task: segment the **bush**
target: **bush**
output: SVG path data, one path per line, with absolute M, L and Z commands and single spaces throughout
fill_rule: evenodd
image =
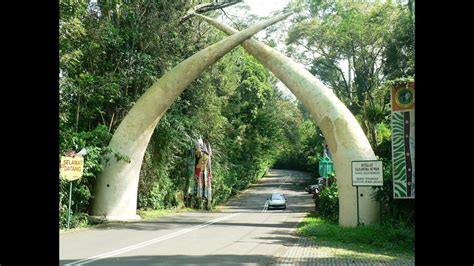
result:
M 110 150 L 106 147 L 112 136 L 104 125 L 99 125 L 92 131 L 83 131 L 79 132 L 63 131 L 60 140 L 60 156 L 64 154 L 70 149 L 74 149 L 76 152 L 83 148 L 87 148 L 87 154 L 84 158 L 84 171 L 81 179 L 73 181 L 72 190 L 72 203 L 71 207 L 72 211 L 70 226 L 72 228 L 88 223 L 86 216 L 93 198 L 92 192 L 95 184 L 96 179 L 103 169 L 102 158 Z M 69 201 L 70 181 L 59 179 L 59 200 L 60 198 L 59 214 L 60 228 L 66 227 L 67 223 L 67 213 Z
M 79 213 L 74 213 L 74 211 L 72 208 L 71 213 L 69 228 L 83 227 L 89 224 L 88 214 L 83 212 Z M 59 226 L 62 229 L 67 228 L 67 206 L 65 210 L 65 211 L 60 213 Z
M 339 203 L 337 185 L 335 182 L 331 187 L 322 191 L 319 196 L 315 201 L 316 207 L 318 214 L 331 220 L 337 221 L 339 217 Z

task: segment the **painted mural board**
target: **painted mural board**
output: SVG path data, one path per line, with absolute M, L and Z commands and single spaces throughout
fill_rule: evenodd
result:
M 396 199 L 415 199 L 415 82 L 410 82 L 405 84 L 392 87 L 391 93 L 392 113 L 392 154 L 393 176 L 393 197 Z

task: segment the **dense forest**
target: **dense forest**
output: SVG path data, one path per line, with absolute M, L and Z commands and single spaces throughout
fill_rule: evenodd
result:
M 140 175 L 138 198 L 138 209 L 161 209 L 185 206 L 184 196 L 189 188 L 189 155 L 196 139 L 201 137 L 209 140 L 213 150 L 213 205 L 222 203 L 261 178 L 270 167 L 286 168 L 311 172 L 317 176 L 318 156 L 323 152 L 324 138 L 301 103 L 279 91 L 275 77 L 243 49 L 239 47 L 230 52 L 207 70 L 184 91 L 161 119 L 146 151 Z M 118 0 L 96 1 L 60 0 L 59 33 L 60 157 L 70 150 L 87 149 L 83 178 L 74 182 L 72 193 L 73 227 L 86 222 L 93 195 L 94 182 L 102 169 L 102 159 L 113 133 L 132 106 L 147 89 L 170 68 L 204 48 L 226 36 L 198 19 L 181 20 L 189 9 L 205 1 L 184 0 L 180 1 L 150 0 L 122 1 Z M 389 215 L 413 218 L 411 201 L 395 202 L 391 196 L 391 175 L 390 85 L 414 79 L 414 19 L 412 1 L 404 2 L 365 3 L 356 1 L 320 1 L 290 1 L 290 7 L 309 2 L 308 7 L 288 20 L 289 30 L 283 33 L 287 55 L 302 63 L 343 101 L 358 119 L 379 159 L 383 161 L 385 186 L 377 193 L 377 198 L 387 204 Z M 60 179 L 60 228 L 66 224 L 69 195 L 69 182 Z M 207 16 L 218 16 L 222 11 L 210 11 Z

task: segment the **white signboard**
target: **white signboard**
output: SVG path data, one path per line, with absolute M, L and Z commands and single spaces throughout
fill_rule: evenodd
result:
M 383 180 L 382 161 L 372 160 L 368 160 L 366 161 L 352 161 L 352 186 L 383 186 Z

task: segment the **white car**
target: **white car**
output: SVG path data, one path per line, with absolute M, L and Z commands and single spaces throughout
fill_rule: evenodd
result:
M 281 208 L 286 209 L 287 205 L 286 201 L 286 197 L 282 194 L 278 193 L 273 193 L 267 200 L 268 205 L 268 209 L 275 208 Z

